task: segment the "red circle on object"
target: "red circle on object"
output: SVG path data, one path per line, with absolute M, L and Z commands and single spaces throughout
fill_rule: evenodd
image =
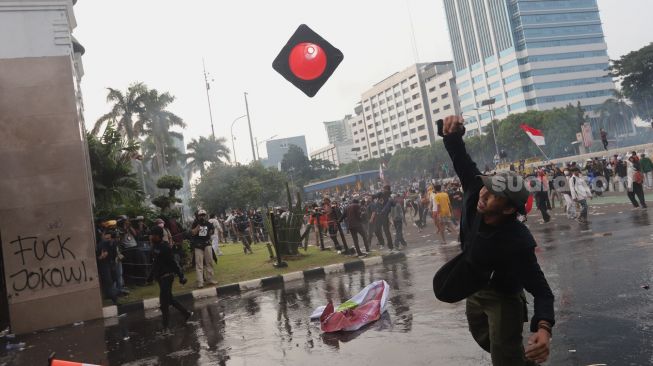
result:
M 327 58 L 323 49 L 319 46 L 313 43 L 304 42 L 297 45 L 291 50 L 289 57 L 289 63 L 290 69 L 294 75 L 303 80 L 313 80 L 321 76 L 326 68 L 327 62 Z

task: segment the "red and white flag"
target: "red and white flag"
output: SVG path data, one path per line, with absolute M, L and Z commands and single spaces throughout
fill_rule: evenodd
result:
M 541 130 L 536 129 L 525 124 L 521 124 L 520 126 L 521 128 L 529 137 L 536 145 L 541 146 L 545 145 L 545 138 Z

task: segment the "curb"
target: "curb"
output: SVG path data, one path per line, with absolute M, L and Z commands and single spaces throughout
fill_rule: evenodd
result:
M 192 292 L 179 295 L 174 297 L 180 300 L 191 300 L 215 297 L 228 294 L 244 292 L 257 289 L 279 287 L 289 282 L 301 280 L 306 280 L 324 277 L 329 274 L 344 272 L 351 272 L 362 270 L 366 267 L 396 262 L 405 259 L 406 255 L 402 252 L 398 252 L 381 256 L 368 258 L 349 262 L 332 264 L 327 266 L 314 268 L 301 271 L 294 272 L 232 284 L 216 287 L 211 287 L 194 290 Z M 159 308 L 159 298 L 150 298 L 138 302 L 125 304 L 108 306 L 103 308 L 103 318 L 109 318 L 116 317 L 127 312 L 149 310 Z

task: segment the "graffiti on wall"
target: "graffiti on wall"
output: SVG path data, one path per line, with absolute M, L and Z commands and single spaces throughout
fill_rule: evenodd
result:
M 93 278 L 89 270 L 86 257 L 83 258 L 77 255 L 71 245 L 72 237 L 59 234 L 50 234 L 46 236 L 19 236 L 8 242 L 9 248 L 5 253 L 13 256 L 14 269 L 12 273 L 8 273 L 7 280 L 7 291 L 10 296 L 17 296 L 26 291 L 39 291 L 58 288 L 70 285 L 93 281 Z

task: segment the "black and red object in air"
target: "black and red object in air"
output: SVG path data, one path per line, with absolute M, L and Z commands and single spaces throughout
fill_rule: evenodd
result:
M 343 53 L 311 29 L 306 25 L 302 24 L 297 29 L 277 56 L 273 62 L 272 67 L 285 78 L 308 96 L 313 97 L 327 81 L 344 58 Z

